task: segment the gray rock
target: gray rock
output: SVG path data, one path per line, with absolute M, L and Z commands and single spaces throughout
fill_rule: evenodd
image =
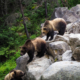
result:
M 80 47 L 80 34 L 69 34 L 69 44 L 71 48 L 72 51 L 74 51 L 76 47 Z
M 46 70 L 42 75 L 40 79 L 41 80 L 80 80 L 80 63 L 75 61 L 59 61 L 61 62 L 56 62 L 54 63 L 46 69 Z
M 78 15 L 80 18 L 80 4 L 77 4 L 77 5 L 71 8 L 70 11 L 72 11 Z
M 69 24 L 68 24 L 66 29 L 68 33 L 80 33 L 80 19 L 79 19 L 73 23 Z
M 73 33 L 73 25 L 72 27 L 73 23 L 69 23 L 71 24 L 67 24 L 66 29 L 68 34 L 69 33 Z
M 27 69 L 28 70 L 27 66 L 26 66 L 29 59 L 29 57 L 27 53 L 26 54 L 18 58 L 17 57 L 16 63 L 17 65 L 15 69 L 18 69 L 24 71 L 26 74 Z M 23 80 L 26 80 L 26 76 L 27 75 L 23 76 Z
M 25 72 L 27 73 L 26 76 L 26 80 L 39 80 L 39 79 L 44 71 L 48 68 L 51 64 L 52 63 L 50 59 L 49 59 L 44 56 L 45 57 L 39 58 L 38 58 L 34 60 L 30 63 L 27 65 L 28 69 L 29 70 Z
M 63 42 L 69 43 L 69 37 L 62 35 L 64 36 L 58 35 L 56 36 L 54 41 L 65 41 Z
M 62 54 L 62 61 L 72 61 L 72 54 L 73 54 L 71 50 L 67 50 L 66 52 Z
M 64 11 L 68 10 L 68 8 L 66 7 L 57 7 L 59 8 L 55 8 L 55 10 L 54 10 L 52 15 L 51 18 L 52 19 L 61 17 L 59 18 L 62 18 L 64 14 L 63 15 Z
M 79 16 L 73 12 L 69 10 L 67 10 L 64 12 L 64 16 L 61 18 L 64 18 L 67 23 L 72 23 L 79 19 Z
M 15 69 L 19 69 L 25 72 L 26 70 L 26 65 L 29 59 L 29 56 L 27 54 L 26 52 L 26 54 L 18 58 L 17 57 L 16 63 L 17 65 Z M 23 65 L 24 65 L 24 66 L 23 67 Z
M 50 55 L 53 56 L 54 59 L 58 59 L 59 61 L 62 60 L 61 54 L 62 55 L 66 50 L 70 50 L 70 46 L 68 46 L 68 44 L 66 42 L 62 41 L 58 41 L 54 42 L 48 43 L 50 44 L 46 46 L 48 46 L 48 50 Z
M 80 46 L 75 48 L 72 56 L 75 60 L 80 62 Z
M 69 38 L 76 38 L 80 40 L 80 34 L 78 32 L 77 34 L 71 33 L 72 34 L 68 34 Z
M 67 9 L 69 8 L 65 7 L 58 7 L 57 9 L 56 7 L 51 17 L 51 19 L 58 18 L 64 18 L 67 23 L 71 23 L 74 22 L 79 19 L 79 16 L 74 12 Z

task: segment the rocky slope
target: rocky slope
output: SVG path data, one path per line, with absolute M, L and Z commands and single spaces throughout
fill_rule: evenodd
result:
M 47 47 L 49 55 L 47 56 L 48 55 L 43 56 L 45 57 L 39 58 L 34 57 L 34 59 L 31 63 L 27 64 L 27 62 L 29 59 L 28 55 L 26 54 L 20 57 L 16 60 L 17 64 L 16 68 L 14 69 L 19 69 L 24 71 L 25 73 L 26 71 L 26 75 L 22 78 L 25 80 L 79 80 L 80 78 L 80 61 L 79 63 L 80 59 L 80 4 L 76 5 L 78 6 L 72 7 L 69 11 L 67 7 L 59 7 L 55 9 L 51 18 L 51 19 L 58 18 L 60 17 L 65 19 L 67 23 L 67 29 L 66 27 L 67 31 L 63 36 L 57 35 L 55 35 L 54 39 L 51 41 L 47 41 Z M 47 38 L 44 35 L 43 39 Z

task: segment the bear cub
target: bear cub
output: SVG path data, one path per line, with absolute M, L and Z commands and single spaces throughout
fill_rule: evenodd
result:
M 27 40 L 24 45 L 19 48 L 21 48 L 20 52 L 21 51 L 20 55 L 22 56 L 23 55 L 27 52 L 29 56 L 29 58 L 28 63 L 32 61 L 34 56 L 34 53 L 36 50 L 37 54 L 37 55 L 35 56 L 40 57 L 44 56 L 44 54 L 46 50 L 46 41 L 39 37 L 36 38 L 32 40 Z
M 62 18 L 55 18 L 57 19 L 49 20 L 45 21 L 44 25 L 41 29 L 42 34 L 48 35 L 47 36 L 46 40 L 48 40 L 48 38 L 51 37 L 49 40 L 52 40 L 54 36 L 54 31 L 58 31 L 59 33 L 57 34 L 61 35 L 65 35 L 64 34 L 66 30 L 66 21 Z
M 5 77 L 4 80 L 22 80 L 22 77 L 26 74 L 21 70 L 14 70 L 10 71 Z

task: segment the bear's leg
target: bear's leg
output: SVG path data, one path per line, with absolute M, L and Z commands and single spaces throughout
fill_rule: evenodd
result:
M 39 58 L 43 56 L 44 56 L 44 52 L 40 51 L 42 52 L 38 52 L 37 57 L 39 57 Z
M 30 51 L 28 52 L 29 58 L 28 63 L 32 61 L 34 56 L 34 52 Z
M 49 40 L 52 40 L 54 36 L 54 31 L 53 33 L 52 31 L 51 36 Z
M 41 52 L 37 52 L 37 55 L 35 56 L 40 57 Z
M 47 33 L 46 41 L 47 41 L 50 35 L 48 34 Z
M 18 80 L 14 78 L 13 78 L 10 80 Z
M 60 30 L 58 34 L 60 35 L 64 35 L 65 31 L 65 29 L 61 29 L 63 30 Z
M 37 57 L 41 57 L 45 55 L 44 54 L 46 50 L 46 46 L 47 45 L 43 44 L 42 43 L 41 50 L 42 51 L 38 52 Z

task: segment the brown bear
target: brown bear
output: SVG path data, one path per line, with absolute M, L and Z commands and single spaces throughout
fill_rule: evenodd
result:
M 26 74 L 21 70 L 14 70 L 10 71 L 5 77 L 4 80 L 22 80 L 22 77 Z
M 23 46 L 19 48 L 21 48 L 20 52 L 21 51 L 20 55 L 23 55 L 27 52 L 29 56 L 29 58 L 28 63 L 32 61 L 34 56 L 34 52 L 37 51 L 37 55 L 35 56 L 40 57 L 44 56 L 44 54 L 46 50 L 46 41 L 39 37 L 36 38 L 32 40 L 27 40 Z
M 57 19 L 49 20 L 45 21 L 44 25 L 41 29 L 42 34 L 48 35 L 47 36 L 46 40 L 48 40 L 49 36 L 51 37 L 50 40 L 52 40 L 54 36 L 54 31 L 58 31 L 59 33 L 57 34 L 62 35 L 63 35 L 66 29 L 66 21 L 62 18 L 55 18 Z

